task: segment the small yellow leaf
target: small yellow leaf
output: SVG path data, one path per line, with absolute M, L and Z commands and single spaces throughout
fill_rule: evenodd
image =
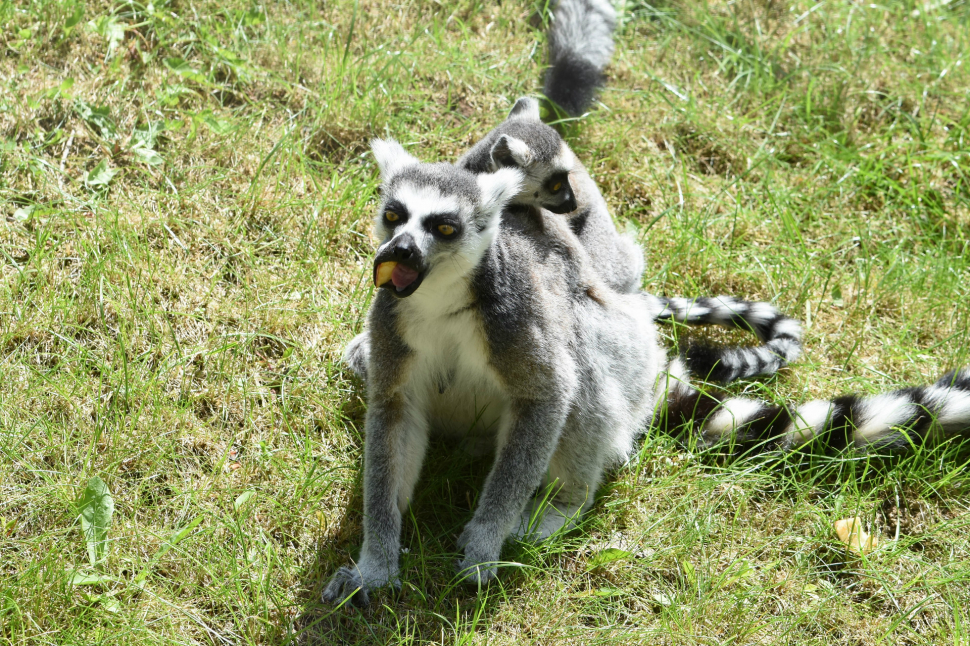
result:
M 874 550 L 878 544 L 877 538 L 866 533 L 863 529 L 862 519 L 857 517 L 835 521 L 834 526 L 837 535 L 840 540 L 847 545 L 848 549 L 858 554 L 866 554 Z
M 326 516 L 323 512 L 319 510 L 315 512 L 315 516 L 320 526 L 322 532 L 326 532 L 328 525 Z

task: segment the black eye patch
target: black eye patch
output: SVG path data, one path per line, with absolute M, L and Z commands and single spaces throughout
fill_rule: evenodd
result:
M 453 240 L 459 237 L 462 231 L 461 223 L 458 217 L 454 214 L 434 214 L 427 217 L 424 222 L 425 227 L 435 238 L 443 240 Z
M 548 191 L 554 194 L 559 193 L 566 189 L 570 188 L 568 177 L 568 173 L 563 172 L 554 174 L 545 184 L 544 188 Z
M 406 222 L 409 218 L 408 212 L 405 206 L 399 202 L 393 200 L 384 206 L 383 221 L 387 226 L 395 227 Z

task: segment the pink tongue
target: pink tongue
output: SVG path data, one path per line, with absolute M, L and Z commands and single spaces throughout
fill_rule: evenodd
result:
M 418 271 L 399 263 L 394 268 L 391 275 L 391 280 L 394 285 L 399 291 L 406 288 L 418 278 Z

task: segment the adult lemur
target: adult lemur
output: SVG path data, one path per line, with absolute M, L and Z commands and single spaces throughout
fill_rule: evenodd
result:
M 589 255 L 593 268 L 611 289 L 632 294 L 640 289 L 644 264 L 642 250 L 631 237 L 620 234 L 616 229 L 606 203 L 595 182 L 567 144 L 555 130 L 541 121 L 538 102 L 530 98 L 521 98 L 515 104 L 506 120 L 477 143 L 459 159 L 458 165 L 476 173 L 489 173 L 505 167 L 516 167 L 524 172 L 524 183 L 512 202 L 518 205 L 544 209 L 563 216 Z M 694 373 L 713 381 L 726 382 L 741 378 L 772 373 L 799 357 L 801 328 L 798 322 L 783 315 L 768 303 L 752 303 L 731 297 L 667 298 L 643 293 L 642 297 L 648 300 L 653 319 L 660 321 L 674 321 L 694 325 L 714 324 L 754 332 L 762 342 L 760 346 L 726 348 L 695 345 L 686 348 L 685 359 Z M 345 361 L 361 378 L 365 377 L 368 347 L 367 333 L 363 332 L 350 342 L 345 352 Z
M 394 142 L 375 141 L 373 147 L 383 179 L 376 229 L 382 240 L 373 265 L 377 292 L 368 317 L 371 347 L 367 368 L 367 408 L 364 468 L 364 539 L 357 565 L 339 569 L 322 595 L 333 602 L 352 596 L 355 604 L 367 604 L 369 590 L 397 580 L 401 518 L 419 474 L 430 432 L 491 434 L 497 454 L 473 517 L 458 540 L 465 556 L 459 565 L 469 579 L 483 583 L 494 576 L 502 545 L 513 530 L 547 536 L 575 521 L 592 502 L 604 468 L 626 459 L 655 409 L 654 387 L 664 356 L 656 337 L 649 301 L 639 295 L 618 293 L 605 286 L 564 219 L 541 209 L 502 215 L 524 181 L 520 169 L 506 169 L 479 175 L 448 164 L 421 164 Z M 529 500 L 544 482 L 552 496 Z M 530 527 L 531 519 L 541 517 L 540 527 Z

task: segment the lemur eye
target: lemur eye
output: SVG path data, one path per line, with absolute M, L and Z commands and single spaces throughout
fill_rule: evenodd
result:
M 395 222 L 399 220 L 400 216 L 396 213 L 392 211 L 386 211 L 385 216 L 386 220 L 390 222 Z
M 557 192 L 561 189 L 562 185 L 562 183 L 560 182 L 556 182 L 551 188 L 552 193 L 553 192 Z
M 453 226 L 446 224 L 438 225 L 437 229 L 442 235 L 447 236 L 454 234 L 455 230 Z

